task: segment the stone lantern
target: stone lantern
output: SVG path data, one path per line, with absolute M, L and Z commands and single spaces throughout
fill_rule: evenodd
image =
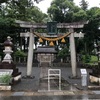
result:
M 11 38 L 12 37 L 8 36 L 6 42 L 5 40 L 4 45 L 5 49 L 2 51 L 6 54 L 5 55 L 2 62 L 7 62 L 11 63 L 12 61 L 11 53 L 12 54 L 13 53 L 12 48 L 13 43 L 11 42 Z
M 8 70 L 12 70 L 13 71 L 12 74 L 12 84 L 16 84 L 16 83 L 21 81 L 21 71 L 20 73 L 17 67 L 16 69 L 16 66 L 13 61 L 11 55 L 13 53 L 12 49 L 13 43 L 11 42 L 11 38 L 12 37 L 8 36 L 6 41 L 4 43 L 4 50 L 3 51 L 5 55 L 2 62 L 0 64 L 0 69 L 3 69 L 7 71 Z

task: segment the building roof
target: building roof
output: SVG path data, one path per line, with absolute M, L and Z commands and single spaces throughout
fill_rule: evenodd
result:
M 57 52 L 54 47 L 48 47 L 44 46 L 46 47 L 38 47 L 35 51 L 35 53 L 57 53 Z

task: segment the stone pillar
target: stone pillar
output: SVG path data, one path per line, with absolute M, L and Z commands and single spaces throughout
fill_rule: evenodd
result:
M 32 67 L 33 55 L 33 51 L 34 39 L 34 34 L 32 33 L 32 29 L 30 29 L 30 34 L 29 47 L 28 54 L 27 67 L 27 76 L 31 76 L 32 71 Z
M 76 67 L 76 54 L 75 45 L 74 34 L 74 30 L 75 29 L 71 28 L 69 30 L 70 34 L 71 32 L 70 37 L 70 47 L 71 59 L 72 73 L 72 77 L 76 77 L 77 76 Z

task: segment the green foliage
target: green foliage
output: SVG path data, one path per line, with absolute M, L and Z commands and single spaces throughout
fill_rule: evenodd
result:
M 0 58 L 2 62 L 3 56 L 4 58 L 4 54 L 1 50 L 0 53 Z
M 95 18 L 99 18 L 100 16 L 100 8 L 98 7 L 93 7 L 85 12 L 87 12 L 88 19 L 91 21 L 91 20 L 95 20 Z
M 46 16 L 47 18 L 46 14 L 42 13 L 38 7 L 34 6 L 33 1 L 34 0 L 6 0 L 9 2 L 5 2 L 5 6 L 1 5 L 0 8 L 1 8 L 0 11 L 0 15 L 3 17 L 7 18 L 11 18 L 15 20 L 15 19 L 20 20 L 27 21 L 38 22 L 42 22 L 42 21 Z
M 48 9 L 48 13 L 52 19 L 53 21 L 57 21 L 57 22 L 69 22 L 69 21 L 72 21 L 71 17 L 72 19 L 73 11 L 74 11 L 74 7 L 76 6 L 74 4 L 72 0 L 60 0 L 58 1 L 58 0 L 53 0 L 49 9 Z M 70 20 L 69 20 L 69 17 L 70 17 Z M 67 17 L 68 17 L 68 20 Z M 70 16 L 69 16 L 70 15 Z
M 96 62 L 94 63 L 98 62 L 98 57 L 97 56 L 93 56 L 92 54 L 91 59 L 91 61 L 89 62 L 93 63 Z
M 49 9 L 48 8 L 48 13 L 51 17 L 53 21 L 62 22 L 72 22 L 86 20 L 87 19 L 87 15 L 85 10 L 81 8 L 80 8 L 74 4 L 73 0 L 61 0 L 57 1 L 59 0 L 54 0 L 54 2 L 53 0 Z
M 83 56 L 83 62 L 88 63 L 90 62 L 91 58 L 92 57 L 88 54 L 87 54 Z
M 90 14 L 88 17 L 90 17 L 90 15 L 94 15 L 90 18 L 90 20 L 88 24 L 84 26 L 83 32 L 86 33 L 84 37 L 84 42 L 86 44 L 87 52 L 90 53 L 94 50 L 94 41 L 98 41 L 99 40 L 100 34 L 99 33 L 100 33 L 100 30 L 98 29 L 100 25 L 100 17 L 98 17 L 98 15 L 96 16 L 96 11 L 98 11 L 97 9 L 96 10 L 92 9 L 90 10 L 90 12 L 87 13 Z M 95 12 L 95 13 L 94 12 Z M 93 14 L 94 13 L 94 14 Z
M 6 38 L 8 35 L 11 36 L 12 40 L 13 43 L 15 48 L 13 49 L 16 50 L 17 46 L 17 45 L 21 46 L 20 37 L 20 32 L 23 32 L 21 31 L 25 32 L 23 30 L 27 30 L 24 28 L 23 29 L 22 31 L 22 28 L 20 28 L 18 24 L 15 23 L 15 20 L 20 20 L 34 22 L 40 23 L 44 21 L 44 17 L 45 18 L 48 16 L 45 14 L 41 12 L 39 8 L 33 5 L 33 0 L 3 0 L 0 2 L 5 2 L 5 5 L 2 5 L 1 3 L 0 8 L 0 43 L 3 43 L 6 39 Z M 23 45 L 25 45 L 25 43 L 23 41 L 25 40 L 22 40 Z
M 11 80 L 11 75 L 2 75 L 0 78 L 0 82 L 2 83 L 9 84 Z
M 44 19 L 47 18 L 47 15 L 42 13 L 42 11 L 39 11 L 41 10 L 37 7 L 35 6 L 31 8 L 30 15 L 30 21 L 33 21 L 38 23 L 43 22 Z
M 69 49 L 66 47 L 64 48 L 58 52 L 58 57 L 65 58 L 69 53 Z
M 24 57 L 28 55 L 22 51 L 19 50 L 15 52 L 14 55 L 15 56 L 20 57 Z
M 40 23 L 45 23 L 48 21 L 54 21 L 66 23 L 79 21 L 88 20 L 89 20 L 89 22 L 86 26 L 85 24 L 84 30 L 82 29 L 81 29 L 82 31 L 81 32 L 85 33 L 85 36 L 82 42 L 77 44 L 78 49 L 76 48 L 78 52 L 84 52 L 91 53 L 95 47 L 93 46 L 94 40 L 98 41 L 100 36 L 100 30 L 98 30 L 98 27 L 100 27 L 100 8 L 98 7 L 93 7 L 89 9 L 86 8 L 88 8 L 88 4 L 87 1 L 83 0 L 79 0 L 81 1 L 80 4 L 81 7 L 75 5 L 74 0 L 53 0 L 49 9 L 48 10 L 48 15 L 43 13 L 42 12 L 38 7 L 34 6 L 34 2 L 40 1 L 42 0 L 0 0 L 0 43 L 2 43 L 4 42 L 6 37 L 9 35 L 14 39 L 12 40 L 15 46 L 18 44 L 20 46 L 21 44 L 19 36 L 20 31 L 14 22 L 15 19 L 20 20 L 33 22 Z M 3 5 L 1 4 L 5 2 L 5 5 Z M 64 55 L 63 53 L 60 55 Z M 21 55 L 23 55 L 22 53 Z M 76 30 L 75 31 L 76 33 Z M 84 49 L 81 49 L 82 48 Z
M 75 21 L 79 21 L 80 19 L 80 21 L 85 20 L 87 19 L 87 15 L 85 11 L 83 10 L 79 10 L 79 11 L 73 14 L 73 18 Z
M 3 3 L 7 2 L 9 0 L 0 0 L 0 4 Z
M 83 38 L 79 38 L 75 39 L 76 48 L 76 52 L 79 54 L 83 54 L 84 52 L 84 47 L 83 49 L 84 45 L 84 41 Z
M 83 55 L 82 58 L 84 63 L 91 64 L 91 65 L 98 62 L 98 57 L 93 55 L 85 54 L 87 55 Z
M 9 27 L 14 25 L 15 27 L 15 24 L 14 19 L 10 18 L 0 18 L 0 28 L 5 27 Z
M 85 63 L 86 63 L 90 62 L 91 58 L 90 55 L 86 54 L 85 57 Z
M 88 2 L 84 0 L 81 0 L 80 5 L 83 10 L 87 10 L 88 6 Z

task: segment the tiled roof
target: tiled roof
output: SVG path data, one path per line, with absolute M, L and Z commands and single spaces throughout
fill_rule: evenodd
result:
M 57 53 L 57 52 L 54 47 L 38 47 L 35 52 L 36 53 Z

